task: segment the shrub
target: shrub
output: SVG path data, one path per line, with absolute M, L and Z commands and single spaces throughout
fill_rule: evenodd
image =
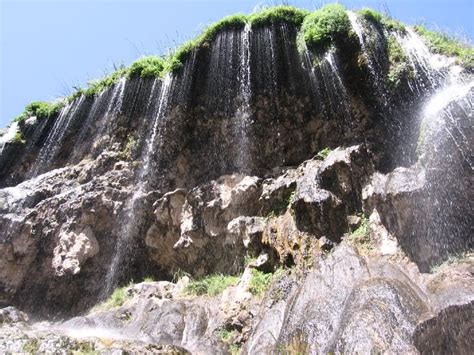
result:
M 309 49 L 320 51 L 327 49 L 333 42 L 348 36 L 351 28 L 350 22 L 345 9 L 343 5 L 337 4 L 329 4 L 306 16 L 303 22 L 299 37 L 300 35 L 299 42 L 304 41 Z
M 253 27 L 258 27 L 266 25 L 273 23 L 281 22 L 285 22 L 300 26 L 303 22 L 305 18 L 309 13 L 309 11 L 301 9 L 296 8 L 292 6 L 280 5 L 282 6 L 267 7 L 260 11 L 249 16 L 249 21 Z
M 266 273 L 252 268 L 251 273 L 251 277 L 248 288 L 249 292 L 256 296 L 262 296 L 270 285 L 274 275 L 273 273 Z
M 468 68 L 474 68 L 474 48 L 468 44 L 462 42 L 446 34 L 429 30 L 423 25 L 415 26 L 416 32 L 426 40 L 431 50 L 437 53 L 449 56 L 453 56 L 457 57 L 459 63 Z
M 165 64 L 165 62 L 162 58 L 155 56 L 147 56 L 139 59 L 134 62 L 130 66 L 127 71 L 127 75 L 130 77 L 135 75 L 143 78 L 146 77 L 158 77 L 162 75 Z
M 222 293 L 228 286 L 236 285 L 239 279 L 238 277 L 218 274 L 219 275 L 213 275 L 207 276 L 199 280 L 193 280 L 186 286 L 185 291 L 186 294 L 200 296 L 205 295 L 213 297 L 218 295 Z
M 26 106 L 23 113 L 13 120 L 19 122 L 25 120 L 30 117 L 35 116 L 39 119 L 49 118 L 58 114 L 61 109 L 64 105 L 64 101 L 59 101 L 52 103 L 40 101 L 36 101 L 31 103 Z
M 372 9 L 368 8 L 364 8 L 356 12 L 360 15 L 360 16 L 368 21 L 370 21 L 376 23 L 381 23 L 383 18 L 383 15 L 376 11 Z

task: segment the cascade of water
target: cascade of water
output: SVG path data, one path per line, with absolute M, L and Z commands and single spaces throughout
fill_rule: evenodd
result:
M 430 87 L 433 88 L 438 88 L 445 80 L 450 67 L 454 64 L 455 59 L 432 53 L 417 33 L 407 26 L 405 35 L 397 32 L 391 33 L 402 48 L 415 72 L 416 82 L 421 82 L 421 74 L 427 79 Z
M 104 298 L 110 294 L 117 284 L 117 277 L 121 271 L 121 266 L 126 256 L 130 254 L 133 238 L 136 235 L 138 226 L 136 224 L 135 217 L 139 211 L 138 200 L 145 194 L 148 184 L 147 178 L 150 172 L 150 165 L 155 147 L 156 140 L 160 130 L 160 123 L 164 116 L 168 103 L 173 81 L 173 76 L 168 73 L 162 84 L 159 98 L 157 111 L 154 117 L 153 126 L 151 133 L 146 141 L 143 158 L 143 165 L 139 172 L 137 180 L 139 184 L 124 209 L 128 214 L 128 219 L 123 232 L 118 238 L 115 247 L 114 255 L 106 275 L 104 287 L 101 293 L 101 297 Z M 152 97 L 156 82 L 154 82 L 150 97 Z
M 32 173 L 30 176 L 35 176 L 49 167 L 56 155 L 63 142 L 64 136 L 72 121 L 85 98 L 83 94 L 77 99 L 63 107 L 48 135 L 44 144 L 39 153 L 33 168 L 31 169 Z
M 351 115 L 350 110 L 349 96 L 342 79 L 340 73 L 333 51 L 329 50 L 325 55 L 323 60 L 320 65 L 322 77 L 324 84 L 333 112 L 339 112 L 342 110 L 344 117 L 350 125 L 352 124 L 350 118 Z
M 351 11 L 347 11 L 347 14 L 350 21 L 352 27 L 358 38 L 361 49 L 366 61 L 369 70 L 369 74 L 373 82 L 378 95 L 377 94 L 377 98 L 385 105 L 388 103 L 385 90 L 384 89 L 384 79 L 382 75 L 382 67 L 378 60 L 377 53 L 373 50 L 368 42 L 366 34 L 363 27 L 362 23 L 357 14 Z M 382 39 L 378 38 L 376 31 L 372 31 L 374 36 L 376 36 L 376 41 L 381 41 Z
M 7 143 L 14 139 L 16 134 L 18 130 L 18 122 L 12 122 L 6 131 L 1 137 L 0 135 L 0 155 L 1 155 L 3 151 L 6 144 Z
M 250 100 L 251 102 L 251 87 L 250 48 L 250 38 L 251 28 L 250 24 L 246 24 L 241 35 L 240 58 L 240 70 L 239 85 L 241 100 L 240 105 L 236 113 L 236 133 L 238 140 L 236 164 L 239 169 L 245 169 L 248 162 L 249 149 L 248 134 L 248 128 L 251 123 Z

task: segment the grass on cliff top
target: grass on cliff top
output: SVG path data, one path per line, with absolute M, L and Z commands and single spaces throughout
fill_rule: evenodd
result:
M 306 16 L 303 22 L 299 35 L 298 42 L 300 51 L 304 48 L 304 43 L 311 50 L 320 51 L 324 51 L 333 43 L 338 40 L 348 36 L 351 29 L 351 25 L 345 7 L 340 4 L 330 4 L 324 6 L 312 13 Z
M 391 18 L 376 11 L 372 9 L 368 8 L 364 8 L 356 12 L 360 15 L 360 16 L 366 20 L 380 25 L 392 31 L 397 31 L 405 34 L 406 30 L 405 25 L 399 21 Z
M 290 23 L 296 26 L 300 26 L 303 22 L 306 16 L 310 14 L 310 12 L 306 10 L 297 8 L 292 6 L 284 5 L 269 7 L 264 8 L 261 10 L 248 16 L 248 21 L 252 26 L 252 28 L 256 28 L 267 25 L 272 23 L 276 23 L 281 22 Z
M 431 50 L 440 54 L 457 57 L 458 61 L 467 68 L 474 68 L 474 47 L 455 38 L 447 34 L 430 30 L 429 30 L 423 25 L 419 25 L 415 27 L 416 32 L 425 39 Z
M 236 285 L 239 281 L 239 277 L 235 276 L 217 274 L 215 275 L 210 275 L 200 279 L 191 281 L 185 288 L 185 294 L 189 295 L 202 296 L 208 296 L 213 297 L 218 295 L 222 293 L 227 287 Z
M 39 119 L 44 119 L 49 118 L 58 114 L 61 109 L 65 104 L 64 101 L 58 101 L 53 103 L 40 101 L 36 101 L 31 103 L 26 106 L 23 113 L 15 118 L 13 121 L 20 122 L 27 119 L 28 117 L 35 116 Z

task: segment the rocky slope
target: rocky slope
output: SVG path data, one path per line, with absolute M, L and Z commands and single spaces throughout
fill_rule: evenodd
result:
M 354 32 L 320 55 L 296 48 L 301 25 L 281 18 L 263 25 L 220 29 L 212 40 L 193 49 L 180 70 L 160 78 L 123 77 L 94 96 L 81 94 L 48 119 L 31 116 L 14 125 L 2 136 L 0 158 L 0 306 L 0 350 L 7 352 L 87 352 L 250 353 L 316 353 L 337 352 L 470 353 L 473 345 L 474 262 L 473 258 L 472 117 L 474 85 L 472 74 L 449 59 L 432 53 L 412 29 L 397 30 L 348 12 Z M 385 84 L 392 58 L 387 53 L 396 40 L 413 75 L 401 76 L 396 87 Z M 216 273 L 222 285 L 215 293 L 205 287 Z M 22 139 L 12 139 L 18 129 Z

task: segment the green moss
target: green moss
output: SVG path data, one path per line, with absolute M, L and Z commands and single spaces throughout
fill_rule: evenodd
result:
M 474 68 L 474 48 L 470 45 L 462 42 L 446 34 L 430 30 L 428 30 L 424 25 L 415 26 L 415 29 L 419 35 L 423 37 L 427 42 L 431 50 L 437 53 L 449 56 L 453 56 L 457 58 L 459 63 L 468 68 Z
M 290 23 L 299 27 L 303 22 L 305 18 L 309 13 L 309 11 L 290 6 L 284 5 L 279 6 L 267 7 L 260 11 L 249 16 L 248 20 L 251 24 L 253 28 L 255 28 L 267 25 L 274 23 L 283 22 Z
M 132 63 L 128 69 L 127 74 L 129 77 L 134 76 L 139 76 L 143 78 L 148 77 L 160 77 L 163 73 L 165 65 L 165 61 L 161 58 L 156 56 L 147 56 L 139 59 Z
M 192 281 L 186 286 L 185 291 L 186 294 L 199 296 L 206 295 L 211 297 L 216 296 L 220 294 L 228 287 L 237 284 L 239 278 L 235 276 L 223 275 L 219 274 L 217 275 L 213 275 L 207 276 L 199 280 Z
M 338 40 L 349 36 L 349 32 L 351 29 L 351 25 L 344 6 L 340 4 L 329 4 L 312 13 L 305 17 L 299 36 L 300 49 L 303 41 L 310 50 L 322 51 L 328 48 L 333 43 Z

